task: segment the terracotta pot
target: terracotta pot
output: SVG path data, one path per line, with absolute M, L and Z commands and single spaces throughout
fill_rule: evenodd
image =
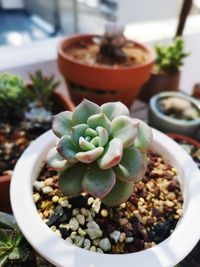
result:
M 11 176 L 9 175 L 2 175 L 4 176 L 0 176 L 0 210 L 5 212 L 9 212 L 10 213 L 12 211 L 11 208 L 9 195 L 9 191 Z M 60 111 L 67 110 L 74 110 L 75 107 L 72 101 L 67 97 L 59 91 L 55 91 L 54 95 L 53 96 L 53 102 L 55 105 L 59 105 L 59 107 Z
M 157 74 L 153 73 L 152 73 L 149 80 L 147 82 L 142 88 L 139 95 L 139 99 L 144 102 L 148 103 L 151 97 L 156 94 L 165 91 L 177 91 L 179 90 L 179 86 L 180 78 L 181 73 L 179 71 L 174 74 L 162 73 Z
M 114 68 L 110 66 L 100 65 L 92 65 L 81 63 L 72 59 L 66 52 L 67 48 L 79 43 L 83 40 L 87 42 L 92 40 L 94 35 L 75 35 L 75 36 L 65 39 L 59 43 L 58 50 L 58 67 L 64 78 L 69 90 L 70 95 L 75 104 L 79 104 L 84 97 L 98 104 L 100 104 L 111 101 L 121 101 L 129 107 L 138 94 L 141 87 L 148 79 L 155 59 L 155 51 L 150 47 L 138 42 L 133 42 L 148 53 L 148 61 L 140 65 L 129 67 L 118 67 Z
M 186 142 L 191 144 L 195 147 L 199 148 L 200 150 L 200 143 L 192 138 L 191 138 L 187 136 L 174 133 L 168 133 L 168 137 L 169 136 L 176 141 L 186 141 Z

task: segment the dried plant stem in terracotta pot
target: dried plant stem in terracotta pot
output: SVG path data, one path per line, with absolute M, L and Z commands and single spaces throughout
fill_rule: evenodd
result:
M 55 90 L 58 84 L 58 83 L 54 81 L 54 77 L 45 77 L 39 70 L 35 75 L 30 74 L 31 81 L 28 85 L 19 77 L 10 74 L 4 73 L 0 75 L 0 107 L 2 111 L 0 126 L 0 168 L 0 209 L 3 211 L 10 211 L 9 191 L 10 180 L 15 163 L 23 151 L 29 143 L 41 134 L 50 128 L 52 112 L 57 112 L 68 109 L 72 110 L 73 106 L 70 101 L 59 92 Z
M 150 71 L 155 59 L 155 55 L 154 50 L 145 44 L 129 40 L 123 35 L 123 27 L 118 24 L 108 24 L 105 33 L 102 37 L 93 35 L 77 35 L 67 38 L 60 42 L 58 49 L 58 67 L 66 82 L 71 97 L 75 104 L 78 104 L 85 98 L 100 104 L 110 101 L 121 101 L 129 107 L 138 94 L 141 86 L 147 81 L 150 75 Z
M 184 43 L 182 38 L 178 37 L 169 45 L 163 45 L 157 44 L 155 47 L 157 58 L 151 74 L 150 78 L 144 86 L 143 86 L 139 96 L 140 99 L 145 102 L 149 102 L 150 98 L 154 95 L 160 92 L 167 91 L 179 91 L 179 84 L 181 73 L 180 68 L 183 64 L 183 60 L 190 54 L 184 51 Z
M 177 144 L 164 134 L 152 129 L 145 123 L 137 119 L 130 118 L 128 108 L 120 102 L 106 103 L 100 106 L 85 99 L 75 108 L 74 112 L 65 111 L 55 116 L 53 122 L 53 132 L 48 132 L 36 140 L 26 151 L 20 159 L 15 169 L 11 187 L 11 196 L 13 210 L 18 223 L 26 237 L 36 250 L 56 266 L 77 267 L 88 267 L 92 265 L 99 267 L 108 267 L 113 264 L 117 267 L 123 264 L 127 267 L 137 266 L 166 267 L 173 266 L 185 256 L 197 242 L 200 234 L 199 225 L 200 219 L 197 215 L 199 200 L 198 194 L 192 194 L 200 183 L 198 169 L 192 160 Z M 187 239 L 187 246 L 183 245 L 182 237 L 188 227 L 188 223 L 192 227 Z M 19 177 L 23 180 L 23 188 L 18 185 Z M 26 172 L 21 172 L 25 163 L 27 167 Z M 175 257 L 171 257 L 172 250 Z M 183 196 L 185 203 L 185 209 L 183 203 Z M 24 213 L 28 215 L 23 219 Z

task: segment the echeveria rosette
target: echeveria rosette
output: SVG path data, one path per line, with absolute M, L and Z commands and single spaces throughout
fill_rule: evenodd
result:
M 152 138 L 151 128 L 143 122 L 129 117 L 129 111 L 125 105 L 120 102 L 114 102 L 103 104 L 101 107 L 94 103 L 84 99 L 76 108 L 74 112 L 66 111 L 62 112 L 54 117 L 52 129 L 54 133 L 59 139 L 58 145 L 50 150 L 47 157 L 47 161 L 52 168 L 60 171 L 59 184 L 61 191 L 66 195 L 71 196 L 86 192 L 93 196 L 101 199 L 103 203 L 109 206 L 113 206 L 121 204 L 129 198 L 133 191 L 133 184 L 141 179 L 146 169 L 146 151 L 151 142 Z

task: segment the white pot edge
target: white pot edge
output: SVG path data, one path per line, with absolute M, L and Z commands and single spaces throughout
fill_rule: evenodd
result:
M 159 149 L 165 157 L 171 155 L 172 159 L 168 161 L 175 162 L 175 166 L 180 172 L 180 166 L 183 166 L 183 172 L 184 216 L 179 222 L 174 232 L 165 241 L 154 247 L 140 252 L 123 255 L 108 255 L 90 252 L 79 248 L 69 244 L 61 238 L 57 237 L 41 219 L 38 215 L 35 205 L 32 198 L 32 182 L 39 171 L 38 162 L 44 159 L 47 152 L 54 142 L 55 138 L 51 131 L 49 131 L 38 138 L 28 147 L 19 160 L 15 168 L 11 183 L 10 196 L 14 215 L 24 235 L 33 247 L 50 262 L 56 266 L 73 267 L 109 267 L 113 266 L 118 267 L 124 266 L 129 267 L 135 266 L 142 267 L 169 267 L 173 266 L 185 257 L 192 249 L 198 241 L 200 237 L 200 215 L 199 211 L 200 195 L 200 173 L 197 167 L 188 154 L 177 144 L 171 139 L 157 130 L 153 130 L 153 134 L 154 138 L 153 147 L 157 148 L 159 143 Z

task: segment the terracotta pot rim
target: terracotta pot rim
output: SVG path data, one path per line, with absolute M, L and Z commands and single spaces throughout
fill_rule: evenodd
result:
M 10 182 L 11 178 L 11 176 L 9 175 L 0 175 L 0 185 L 1 183 Z
M 174 73 L 162 72 L 157 72 L 159 73 L 152 71 L 151 70 L 151 75 L 154 76 L 176 76 L 181 74 L 181 72 L 179 69 L 178 71 Z
M 184 135 L 173 133 L 167 133 L 168 136 L 176 140 L 184 140 L 188 142 L 189 143 L 190 143 L 198 148 L 200 148 L 200 143 L 192 138 Z
M 101 64 L 95 65 L 93 65 L 85 64 L 81 62 L 74 60 L 70 57 L 63 51 L 63 45 L 66 41 L 76 39 L 80 39 L 91 38 L 97 36 L 94 34 L 75 34 L 77 35 L 72 35 L 68 37 L 61 40 L 58 44 L 58 48 L 57 50 L 59 55 L 64 58 L 64 59 L 77 65 L 86 67 L 92 69 L 99 69 L 109 71 L 117 71 L 126 70 L 139 69 L 149 65 L 150 63 L 151 65 L 154 60 L 155 62 L 156 55 L 155 51 L 150 45 L 134 40 L 129 40 L 135 43 L 141 47 L 145 50 L 146 50 L 149 56 L 148 60 L 141 64 L 135 65 L 136 66 L 126 67 L 127 66 L 113 68 L 112 66 L 100 65 Z

